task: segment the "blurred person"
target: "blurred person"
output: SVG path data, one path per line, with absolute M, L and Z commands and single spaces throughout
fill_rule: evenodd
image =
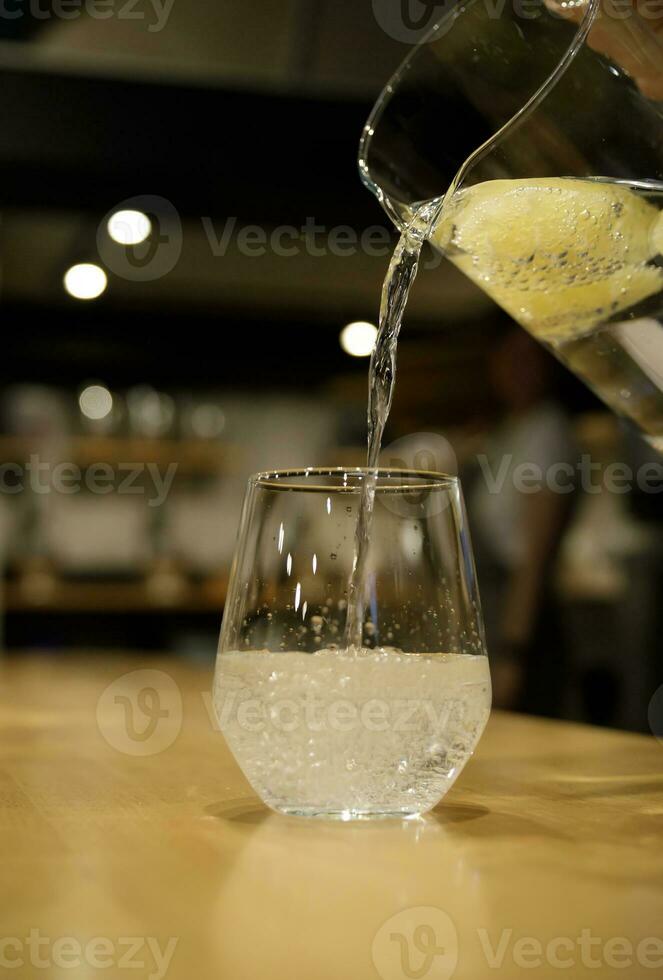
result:
M 628 612 L 635 621 L 635 639 L 631 621 L 629 637 L 636 655 L 641 660 L 642 686 L 639 699 L 633 699 L 630 713 L 625 720 L 629 727 L 647 730 L 647 703 L 663 681 L 663 652 L 660 641 L 663 630 L 663 491 L 663 459 L 637 432 L 626 431 L 626 457 L 634 473 L 642 477 L 647 474 L 647 480 L 636 479 L 626 500 L 633 518 L 641 532 L 642 548 L 629 556 L 627 567 L 630 587 L 630 606 Z
M 496 346 L 489 358 L 489 379 L 504 413 L 500 421 L 485 435 L 483 452 L 478 454 L 466 478 L 467 501 L 476 555 L 497 706 L 553 716 L 560 714 L 565 668 L 558 617 L 552 586 L 555 559 L 571 509 L 574 487 L 574 466 L 577 456 L 567 415 L 551 397 L 550 357 L 522 330 L 513 328 Z
M 631 455 L 623 441 L 624 431 L 617 418 L 605 410 L 580 415 L 575 422 L 575 434 L 584 459 L 591 460 L 592 471 L 585 470 L 589 479 L 574 511 L 573 520 L 564 538 L 559 561 L 558 594 L 564 607 L 563 630 L 573 659 L 567 685 L 567 715 L 592 724 L 642 729 L 648 700 L 646 679 L 647 636 L 652 619 L 652 581 L 648 573 L 652 541 L 631 512 L 636 472 L 630 464 Z M 617 474 L 631 472 L 624 482 L 610 475 L 614 466 Z

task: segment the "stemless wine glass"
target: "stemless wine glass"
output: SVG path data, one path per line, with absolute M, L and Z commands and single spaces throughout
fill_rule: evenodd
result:
M 249 479 L 222 628 L 214 682 L 214 704 L 220 726 L 241 769 L 264 802 L 282 813 L 343 819 L 416 815 L 431 809 L 449 789 L 471 755 L 485 727 L 490 709 L 491 687 L 473 559 L 458 478 L 425 472 L 336 468 L 263 473 Z M 362 648 L 346 649 L 344 643 L 348 584 L 354 556 L 354 534 L 363 483 L 371 472 L 378 478 L 366 578 L 366 619 Z
M 386 86 L 364 130 L 359 157 L 360 175 L 402 230 L 422 202 L 445 201 L 438 227 L 431 232 L 431 242 L 597 393 L 615 412 L 636 422 L 656 449 L 663 451 L 663 85 L 663 13 L 613 0 L 529 0 L 498 5 L 486 0 L 442 4 L 446 12 Z

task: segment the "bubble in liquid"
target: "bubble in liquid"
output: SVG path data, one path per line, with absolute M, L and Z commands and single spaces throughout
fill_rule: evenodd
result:
M 324 623 L 323 616 L 315 615 L 310 618 L 311 627 L 316 633 L 320 632 Z

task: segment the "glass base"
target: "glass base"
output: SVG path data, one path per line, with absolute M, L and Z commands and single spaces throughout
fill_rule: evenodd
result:
M 401 809 L 355 809 L 351 808 L 343 809 L 309 806 L 274 806 L 276 811 L 285 815 L 347 822 L 352 821 L 359 821 L 393 819 L 403 820 L 419 818 L 423 814 L 421 810 Z

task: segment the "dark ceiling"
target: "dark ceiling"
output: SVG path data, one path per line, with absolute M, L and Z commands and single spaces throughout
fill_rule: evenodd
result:
M 347 225 L 359 236 L 368 226 L 390 227 L 385 215 L 359 180 L 356 164 L 358 137 L 380 87 L 410 48 L 391 39 L 377 26 L 369 1 L 263 0 L 250 10 L 236 1 L 175 0 L 170 21 L 160 34 L 150 34 L 141 21 L 0 20 L 0 205 L 3 209 L 1 302 L 7 345 L 0 375 L 3 381 L 36 380 L 72 384 L 97 376 L 116 386 L 144 380 L 157 385 L 299 385 L 309 390 L 347 372 L 364 376 L 366 361 L 347 358 L 338 345 L 339 329 L 350 319 L 375 319 L 388 256 L 245 257 L 234 242 L 227 255 L 212 255 L 203 221 L 222 229 L 229 219 L 270 230 L 283 224 L 299 227 L 309 218 L 328 229 Z M 107 292 L 97 301 L 82 303 L 65 296 L 61 276 L 72 261 L 99 261 L 96 233 L 104 214 L 124 200 L 143 194 L 161 196 L 173 205 L 182 223 L 182 254 L 174 269 L 153 282 L 133 282 L 111 274 Z M 454 378 L 471 376 L 481 352 L 481 322 L 495 319 L 490 302 L 447 263 L 419 278 L 409 311 L 403 342 L 429 351 L 433 334 L 438 347 L 466 353 L 453 361 Z

